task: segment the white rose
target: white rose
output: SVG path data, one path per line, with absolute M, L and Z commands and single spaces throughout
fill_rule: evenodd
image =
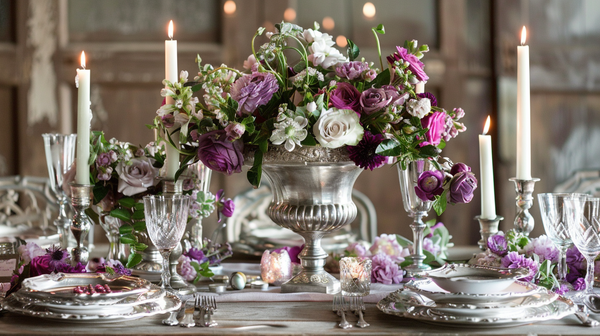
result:
M 431 103 L 429 99 L 427 98 L 423 98 L 418 100 L 414 99 L 411 99 L 407 104 L 407 109 L 410 114 L 421 119 L 431 111 Z
M 358 115 L 355 111 L 351 110 L 331 108 L 321 114 L 318 120 L 313 127 L 313 133 L 316 139 L 323 147 L 332 148 L 337 148 L 346 145 L 357 145 L 362 138 L 364 133 L 364 129 L 360 124 Z

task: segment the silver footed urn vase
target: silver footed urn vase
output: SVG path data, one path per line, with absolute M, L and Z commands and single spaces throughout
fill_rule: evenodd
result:
M 357 214 L 357 209 L 351 197 L 354 184 L 362 169 L 349 159 L 346 148 L 330 149 L 319 147 L 301 147 L 289 152 L 280 147 L 272 146 L 264 156 L 262 170 L 272 189 L 273 199 L 268 209 L 268 215 L 278 225 L 296 232 L 304 238 L 305 246 L 299 255 L 303 269 L 300 273 L 282 285 L 282 292 L 313 292 L 336 293 L 341 290 L 340 282 L 323 269 L 328 255 L 321 245 L 321 239 L 325 234 L 335 231 L 352 222 Z

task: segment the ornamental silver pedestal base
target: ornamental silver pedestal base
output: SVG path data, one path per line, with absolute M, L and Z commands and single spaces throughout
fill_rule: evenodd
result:
M 340 282 L 324 270 L 327 254 L 321 246 L 321 239 L 324 234 L 337 230 L 353 221 L 357 214 L 357 209 L 351 198 L 353 186 L 362 169 L 349 160 L 345 149 L 330 149 L 318 147 L 304 147 L 288 152 L 274 145 L 265 155 L 263 162 L 263 174 L 270 182 L 273 198 L 267 213 L 276 224 L 300 234 L 305 239 L 305 247 L 299 255 L 303 271 L 282 285 L 282 292 L 319 292 L 332 294 L 341 291 Z
M 516 204 L 519 209 L 514 221 L 515 231 L 522 233 L 526 236 L 534 229 L 534 218 L 529 212 L 529 210 L 533 204 L 534 199 L 532 195 L 533 194 L 535 182 L 541 181 L 539 178 L 523 179 L 512 178 L 508 180 L 515 182 L 515 190 L 517 194 L 516 200 Z
M 487 242 L 489 237 L 495 235 L 498 231 L 499 222 L 505 218 L 500 215 L 493 219 L 488 219 L 482 218 L 479 216 L 477 216 L 473 219 L 479 221 L 480 227 L 480 233 L 482 238 L 478 241 L 478 245 L 481 250 L 484 251 L 488 249 Z
M 85 212 L 86 209 L 91 205 L 93 197 L 92 195 L 93 185 L 89 185 L 71 184 L 71 201 L 74 212 L 73 219 L 71 223 L 70 229 L 76 241 L 76 246 L 71 251 L 71 262 L 74 267 L 79 262 L 86 264 L 89 258 L 89 252 L 87 248 L 81 245 L 88 234 L 93 224 L 91 220 Z

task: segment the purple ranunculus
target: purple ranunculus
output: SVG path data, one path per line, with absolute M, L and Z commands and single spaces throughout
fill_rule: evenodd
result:
M 527 282 L 532 280 L 535 276 L 538 270 L 539 266 L 534 260 L 526 257 L 525 256 L 513 251 L 514 252 L 509 252 L 506 256 L 502 258 L 501 262 L 503 267 L 508 268 L 525 268 L 529 270 L 529 275 L 519 279 Z
M 116 168 L 116 170 L 119 176 L 118 188 L 118 192 L 120 192 L 127 196 L 132 196 L 146 191 L 150 187 L 157 184 L 158 169 L 153 166 L 153 159 L 145 157 L 138 157 L 130 160 L 129 164 L 124 161 L 120 161 Z
M 304 244 L 300 245 L 291 247 L 287 246 L 275 249 L 271 252 L 281 253 L 284 249 L 288 254 L 292 263 L 294 263 L 299 264 L 300 262 L 299 256 L 300 252 L 304 249 Z
M 436 198 L 434 197 L 442 194 L 443 190 L 444 172 L 437 170 L 430 171 L 425 171 L 419 176 L 415 190 L 416 195 L 423 201 L 432 201 Z
M 269 102 L 273 95 L 279 88 L 276 77 L 272 73 L 266 72 L 252 72 L 254 73 L 244 75 L 232 84 L 230 93 L 232 98 L 238 102 L 238 108 L 237 113 L 239 116 L 252 114 L 259 106 L 264 105 Z
M 227 140 L 226 132 L 223 130 L 216 130 L 202 135 L 199 139 L 198 158 L 209 168 L 229 175 L 241 172 L 244 161 L 242 153 L 244 145 L 240 139 L 233 142 Z
M 108 152 L 101 153 L 97 156 L 96 161 L 96 165 L 99 167 L 107 167 L 111 164 L 117 160 L 117 156 L 115 152 L 111 150 Z
M 335 74 L 341 78 L 345 78 L 349 80 L 354 80 L 361 77 L 362 73 L 369 70 L 369 66 L 367 62 L 354 61 L 348 62 L 338 63 L 335 68 Z
M 438 106 L 437 104 L 437 100 L 435 96 L 432 93 L 428 92 L 423 92 L 425 93 L 421 93 L 417 94 L 418 97 L 423 98 L 427 98 L 430 100 L 431 106 Z
M 360 104 L 364 112 L 368 115 L 373 113 L 384 109 L 391 103 L 392 99 L 398 96 L 397 92 L 389 90 L 391 94 L 390 95 L 386 94 L 386 90 L 383 88 L 370 88 L 364 91 L 363 91 L 360 97 Z M 396 96 L 392 96 L 395 92 Z
M 471 172 L 471 167 L 463 163 L 456 163 L 451 167 L 450 174 L 454 176 L 455 175 L 458 173 L 463 172 Z
M 394 284 L 398 284 L 402 281 L 403 277 L 403 272 L 395 262 L 387 255 L 383 253 L 379 253 L 372 257 L 372 267 L 371 280 L 373 283 Z
M 337 88 L 331 91 L 330 98 L 330 103 L 338 109 L 349 109 L 354 111 L 360 114 L 360 101 L 361 93 L 351 84 L 345 82 L 337 83 Z
M 440 144 L 442 138 L 442 134 L 445 128 L 445 113 L 438 111 L 425 116 L 421 120 L 422 127 L 428 129 L 425 135 L 425 141 L 421 142 L 420 145 L 421 146 L 431 145 L 436 146 Z
M 110 180 L 112 176 L 113 168 L 111 167 L 99 167 L 97 177 L 97 179 L 102 181 L 106 181 Z
M 572 282 L 573 288 L 576 291 L 586 290 L 586 285 L 585 280 L 583 277 L 579 277 L 579 278 Z
M 477 187 L 477 180 L 474 174 L 470 172 L 460 172 L 453 177 L 450 183 L 449 191 L 448 196 L 448 200 L 452 203 L 468 203 L 472 200 L 474 195 L 474 191 Z
M 507 241 L 504 235 L 496 234 L 497 235 L 490 236 L 487 241 L 487 245 L 490 251 L 495 254 L 502 257 L 506 255 L 508 252 L 508 246 Z
M 369 131 L 365 131 L 362 140 L 355 146 L 347 146 L 349 157 L 356 165 L 364 169 L 368 169 L 372 170 L 380 167 L 384 165 L 387 157 L 377 154 L 376 155 L 376 150 L 379 145 L 384 139 L 383 135 L 379 134 L 373 134 Z
M 416 56 L 409 53 L 405 48 L 397 46 L 397 52 L 387 57 L 389 63 L 393 65 L 394 61 L 404 62 L 408 62 L 408 68 L 415 76 L 418 81 L 421 82 L 427 81 L 429 78 L 423 69 L 423 64 Z
M 182 254 L 186 256 L 193 260 L 199 262 L 197 263 L 202 263 L 206 261 L 206 258 L 204 252 L 200 249 L 199 249 L 192 247 L 187 251 Z

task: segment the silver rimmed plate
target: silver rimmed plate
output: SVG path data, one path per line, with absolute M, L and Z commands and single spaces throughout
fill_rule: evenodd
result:
M 32 304 L 23 304 L 11 295 L 3 300 L 2 307 L 10 312 L 57 321 L 88 323 L 92 323 L 121 322 L 169 312 L 179 309 L 181 305 L 181 301 L 175 294 L 167 293 L 162 298 L 134 305 L 132 310 L 126 313 L 104 312 L 99 314 L 69 313 L 64 313 L 54 312 L 45 307 Z
M 420 279 L 418 280 L 412 280 L 407 283 L 405 287 L 416 293 L 420 294 L 432 300 L 437 303 L 462 304 L 468 304 L 477 307 L 500 307 L 504 304 L 509 305 L 514 305 L 513 301 L 537 294 L 549 292 L 545 288 L 529 283 L 520 281 L 516 281 L 507 288 L 499 293 L 489 294 L 453 293 L 446 291 L 441 288 L 430 279 Z
M 466 264 L 446 264 L 442 267 L 428 272 L 425 275 L 443 289 L 449 292 L 480 294 L 491 294 L 501 292 L 513 283 L 518 278 L 528 276 L 529 270 L 522 268 L 513 269 L 509 268 L 500 268 L 483 266 Z
M 118 302 L 130 296 L 138 296 L 148 291 L 151 285 L 149 281 L 131 276 L 123 276 L 113 277 L 104 273 L 53 273 L 55 274 L 42 275 L 24 280 L 20 293 L 25 296 L 50 303 L 77 305 L 85 305 L 110 304 Z M 79 286 L 98 285 L 96 284 L 107 285 L 111 288 L 112 292 L 108 293 L 80 294 L 74 292 L 74 287 Z
M 393 292 L 377 304 L 378 309 L 387 314 L 399 316 L 413 319 L 428 323 L 463 326 L 479 328 L 500 327 L 511 327 L 526 324 L 556 319 L 560 319 L 568 315 L 575 313 L 577 309 L 572 301 L 561 296 L 549 304 L 538 307 L 531 307 L 523 309 L 518 315 L 512 316 L 463 316 L 446 312 L 441 312 L 431 307 L 413 305 L 403 300 L 398 300 L 398 296 Z

